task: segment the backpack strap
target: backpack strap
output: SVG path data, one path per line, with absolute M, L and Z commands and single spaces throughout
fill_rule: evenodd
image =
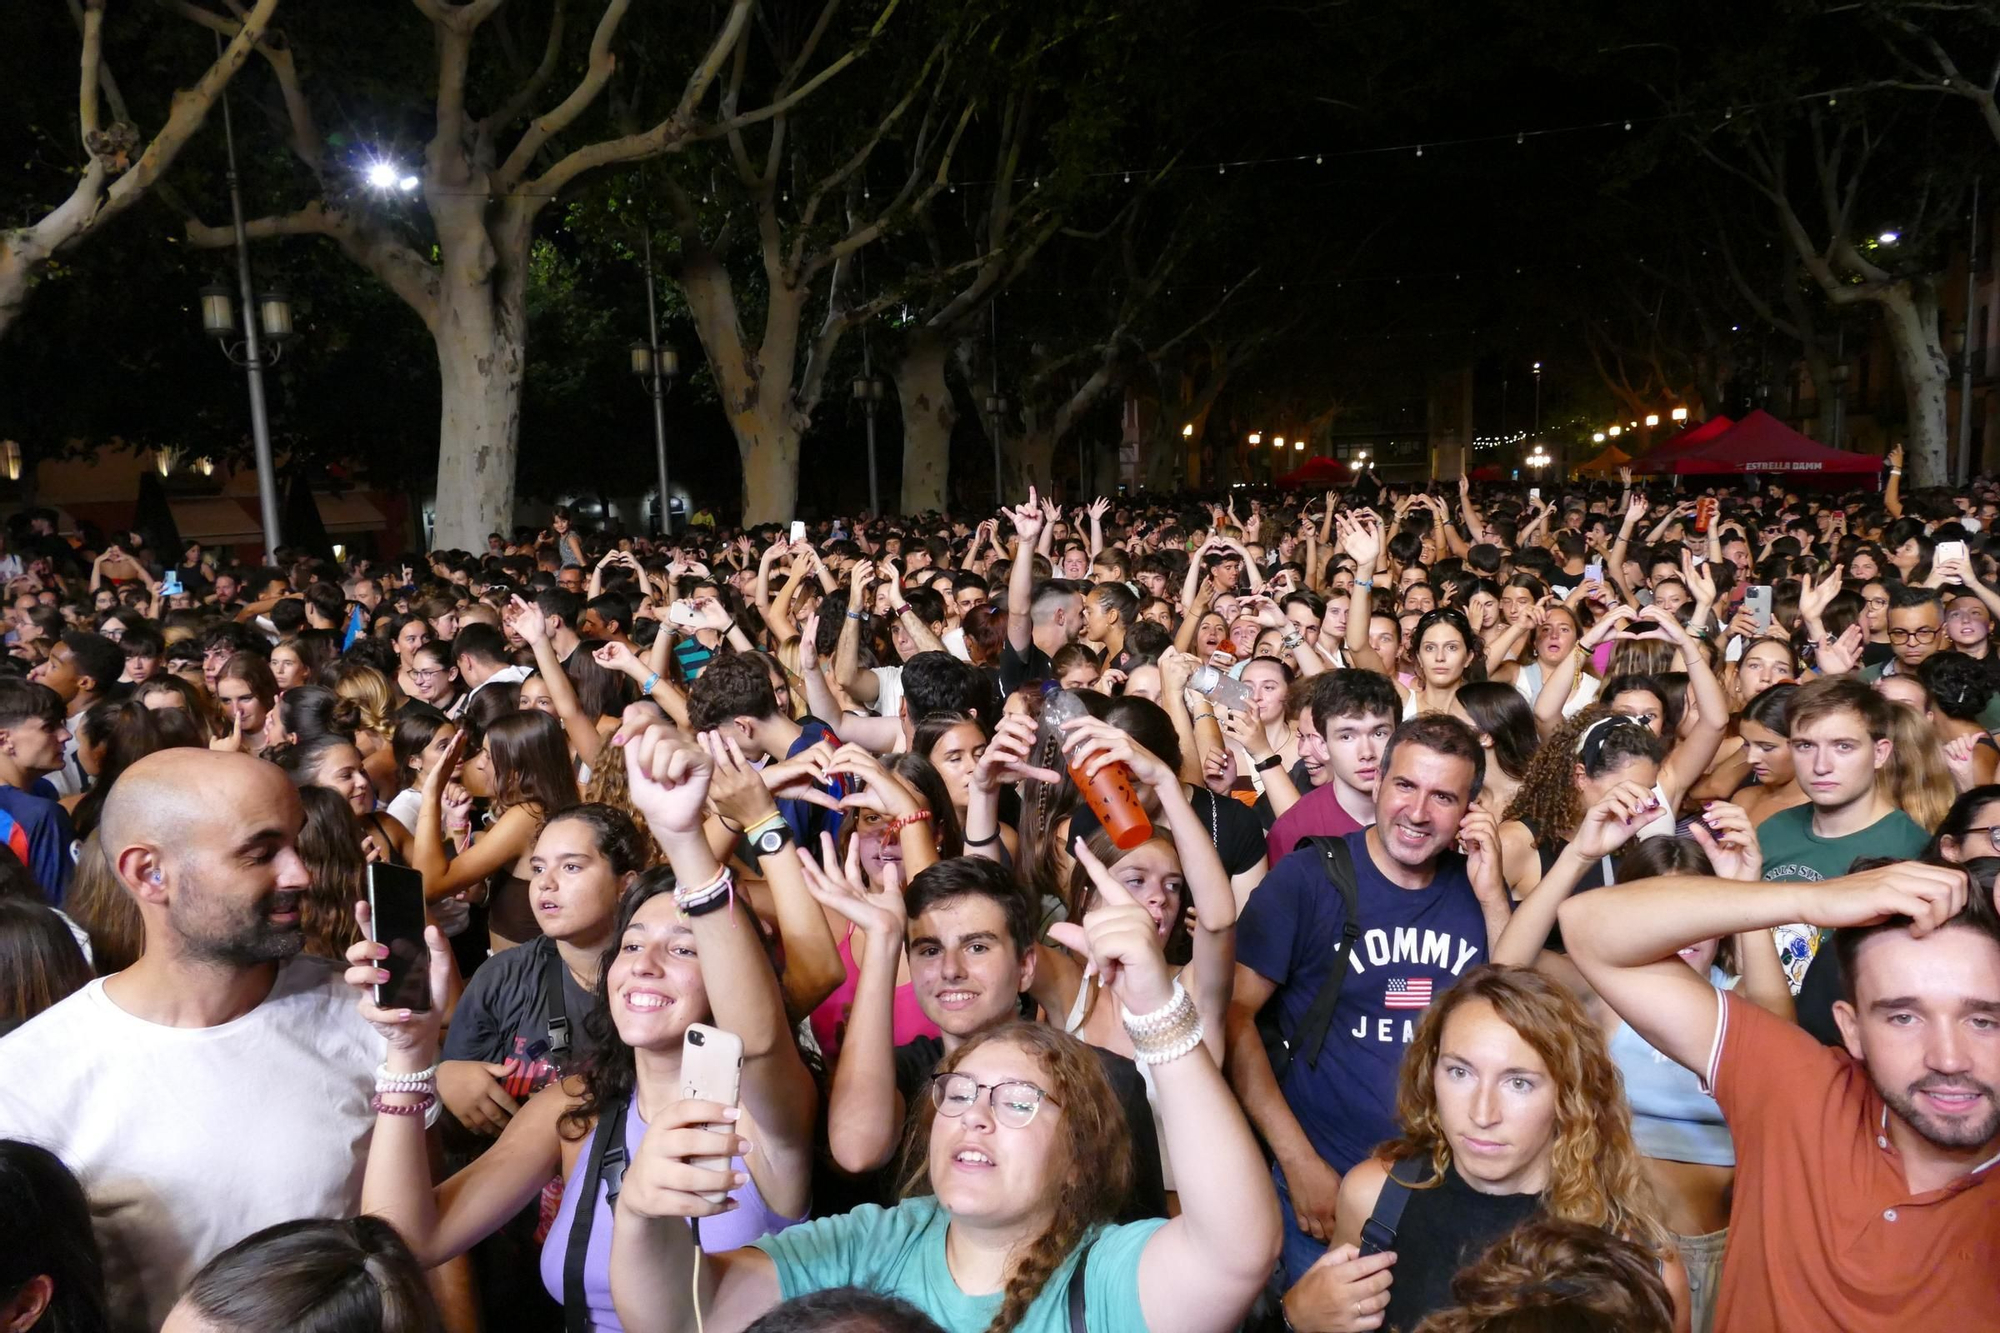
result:
M 1086 1333 L 1086 1272 L 1090 1254 L 1096 1242 L 1094 1238 L 1084 1246 L 1066 1287 L 1067 1321 L 1067 1333 Z
M 549 1060 L 559 1071 L 564 1068 L 572 1046 L 570 1018 L 567 1014 L 562 983 L 563 964 L 558 949 L 551 943 L 543 955 L 538 988 L 537 1008 L 546 1028 Z
M 1315 1067 L 1349 970 L 1348 959 L 1360 935 L 1358 878 L 1350 848 L 1344 838 L 1318 835 L 1305 840 L 1319 850 L 1327 878 L 1343 895 L 1344 917 L 1341 934 L 1332 951 L 1329 971 L 1293 1036 L 1291 1047 Z
M 599 1118 L 587 1166 L 580 1181 L 572 1181 L 571 1188 L 578 1189 L 564 1256 L 562 1297 L 565 1333 L 590 1333 L 592 1324 L 584 1292 L 584 1277 L 600 1182 L 606 1186 L 607 1202 L 614 1206 L 620 1189 L 627 1156 L 624 1140 L 628 1103 L 620 1102 L 613 1110 Z
M 1398 1229 L 1414 1185 L 1420 1183 L 1428 1173 L 1427 1165 L 1408 1161 L 1392 1164 L 1370 1216 L 1362 1225 L 1360 1255 L 1386 1252 L 1394 1249 Z

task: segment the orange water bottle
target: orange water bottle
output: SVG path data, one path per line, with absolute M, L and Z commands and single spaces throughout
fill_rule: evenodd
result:
M 1093 777 L 1076 765 L 1068 766 L 1072 780 L 1115 846 L 1122 851 L 1136 847 L 1151 837 L 1152 823 L 1139 801 L 1134 776 L 1129 766 L 1119 760 L 1101 766 Z M 1069 690 L 1058 690 L 1047 697 L 1042 713 L 1042 723 L 1053 731 L 1060 745 L 1068 739 L 1062 727 L 1071 720 L 1092 716 L 1079 698 Z

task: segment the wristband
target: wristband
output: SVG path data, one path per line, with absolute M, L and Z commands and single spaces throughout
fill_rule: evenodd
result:
M 989 846 L 1001 840 L 997 826 L 995 831 L 986 837 L 977 839 L 967 836 L 962 839 L 963 846 L 968 848 Z
M 885 838 L 897 835 L 904 828 L 914 824 L 931 821 L 933 817 L 932 812 L 925 810 L 919 810 L 909 814 L 896 817 L 888 821 L 883 833 Z
M 1375 585 L 1373 579 L 1365 579 L 1357 578 L 1352 581 L 1352 586 L 1372 590 Z
M 1254 766 L 1257 771 L 1269 771 L 1281 767 L 1283 762 L 1281 754 L 1274 753 L 1264 759 L 1257 761 Z
M 871 618 L 867 613 L 850 610 L 845 613 L 847 618 L 851 620 L 862 621 L 866 621 Z
M 370 1106 L 375 1113 L 396 1116 L 408 1116 L 425 1115 L 428 1122 L 430 1112 L 437 1103 L 437 1098 L 434 1092 L 426 1092 L 421 1101 L 407 1105 L 394 1104 L 384 1101 L 382 1093 L 378 1092 L 371 1097 Z
M 744 836 L 753 838 L 760 832 L 769 827 L 786 823 L 782 813 L 774 811 L 773 813 L 742 831 Z
M 653 671 L 642 684 L 642 695 L 649 696 L 660 681 L 660 674 Z
M 725 866 L 714 880 L 706 884 L 687 889 L 675 888 L 674 895 L 676 906 L 683 915 L 690 917 L 705 915 L 733 902 L 733 875 Z
M 380 1093 L 395 1093 L 424 1091 L 434 1084 L 439 1070 L 439 1064 L 435 1062 L 429 1068 L 415 1073 L 405 1074 L 392 1073 L 384 1062 L 375 1072 L 375 1092 Z
M 910 609 L 909 604 L 906 602 L 900 605 L 892 604 L 891 609 L 892 614 L 899 617 Z

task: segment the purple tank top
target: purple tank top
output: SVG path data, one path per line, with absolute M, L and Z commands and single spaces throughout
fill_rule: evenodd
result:
M 782 1217 L 767 1208 L 753 1180 L 730 1194 L 739 1206 L 731 1212 L 700 1220 L 699 1237 L 704 1252 L 719 1253 L 742 1248 L 761 1236 L 776 1233 L 804 1219 Z M 623 1333 L 613 1307 L 608 1274 L 612 1227 L 612 1209 L 606 1200 L 604 1184 L 600 1181 L 583 1273 L 584 1299 L 595 1328 Z M 600 1124 L 592 1127 L 579 1146 L 576 1167 L 541 1251 L 540 1268 L 543 1284 L 555 1301 L 562 1302 L 564 1265 L 578 1200 Z M 634 1098 L 628 1107 L 624 1128 L 628 1160 L 636 1153 L 647 1129 Z M 734 1170 L 749 1172 L 740 1157 L 732 1162 Z

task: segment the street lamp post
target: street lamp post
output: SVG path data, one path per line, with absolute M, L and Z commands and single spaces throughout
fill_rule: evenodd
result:
M 1540 434 L 1539 420 L 1540 402 L 1540 388 L 1542 372 L 1542 362 L 1536 361 L 1532 366 L 1534 390 L 1534 433 L 1538 438 Z
M 243 311 L 241 341 L 232 340 L 237 330 L 229 288 L 219 283 L 201 289 L 201 311 L 205 332 L 216 338 L 226 356 L 244 369 L 247 383 L 266 563 L 274 560 L 281 538 L 278 495 L 264 388 L 265 340 L 270 342 L 270 363 L 275 363 L 293 332 L 289 301 L 282 291 L 270 291 L 260 298 L 255 295 L 229 99 L 226 90 L 221 97 L 227 162 L 226 180 L 230 196 L 236 253 L 237 288 Z
M 672 533 L 670 477 L 664 418 L 664 400 L 670 381 L 678 375 L 678 358 L 675 349 L 661 346 L 658 325 L 650 225 L 644 231 L 642 248 L 648 313 L 648 339 L 645 343 L 634 342 L 630 349 L 632 372 L 645 380 L 652 401 L 662 534 L 670 537 Z
M 851 382 L 853 399 L 862 404 L 866 413 L 866 430 L 870 513 L 878 518 L 882 512 L 879 499 L 877 467 L 876 415 L 879 404 L 883 401 L 885 390 L 883 382 L 872 375 L 867 344 L 864 336 L 864 357 L 863 376 Z
M 992 447 L 996 505 L 1004 504 L 1006 493 L 1004 488 L 1001 440 L 1001 419 L 1007 407 L 1006 399 L 999 394 L 996 382 L 992 392 L 987 395 L 984 405 L 989 418 Z

